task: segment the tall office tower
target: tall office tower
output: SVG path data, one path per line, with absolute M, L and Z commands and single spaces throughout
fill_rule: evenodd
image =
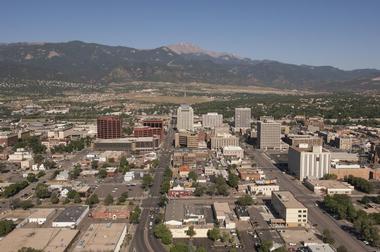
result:
M 306 144 L 302 144 L 298 147 L 290 146 L 288 152 L 288 168 L 301 182 L 306 178 L 320 179 L 326 174 L 328 173 L 331 165 L 331 152 L 323 152 L 322 146 L 310 146 Z
M 222 126 L 223 122 L 223 115 L 216 113 L 209 113 L 202 115 L 202 123 L 203 127 L 208 128 L 217 128 Z
M 116 116 L 102 116 L 97 118 L 97 138 L 105 139 L 120 138 L 121 138 L 122 134 L 122 120 L 120 117 Z
M 241 129 L 247 129 L 251 128 L 251 108 L 235 108 L 235 130 L 237 131 Z
M 187 105 L 181 105 L 177 110 L 177 129 L 180 130 L 193 130 L 193 110 L 191 106 Z
M 257 140 L 258 148 L 261 149 L 280 149 L 281 147 L 281 124 L 274 121 L 270 120 L 268 121 L 258 121 L 257 124 Z

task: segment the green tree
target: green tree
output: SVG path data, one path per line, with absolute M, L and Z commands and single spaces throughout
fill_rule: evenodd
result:
M 91 169 L 95 170 L 98 169 L 98 164 L 99 166 L 98 161 L 94 160 L 93 160 L 91 163 Z
M 344 245 L 342 245 L 337 248 L 337 252 L 348 252 L 348 251 Z
M 114 200 L 111 194 L 108 194 L 104 200 L 104 204 L 108 206 L 109 205 L 113 204 Z
M 35 193 L 36 197 L 41 199 L 42 198 L 49 198 L 51 194 L 49 190 L 48 191 L 48 186 L 46 184 L 40 183 L 36 185 Z
M 39 171 L 37 174 L 37 178 L 40 178 L 46 175 L 47 174 L 43 171 Z
M 196 250 L 196 252 L 207 252 L 207 250 L 203 247 L 198 247 Z
M 244 195 L 238 198 L 237 202 L 235 203 L 241 206 L 248 206 L 253 204 L 253 200 L 251 196 L 246 194 L 247 195 Z
M 264 240 L 261 244 L 259 248 L 259 252 L 269 252 L 270 250 L 273 246 L 273 242 L 270 240 Z
M 98 177 L 103 179 L 104 178 L 108 177 L 107 176 L 107 172 L 105 168 L 101 168 L 98 173 Z
M 194 235 L 195 237 L 196 233 L 194 229 L 194 226 L 189 226 L 188 230 L 186 230 L 186 236 L 187 234 L 190 238 L 191 239 Z
M 125 203 L 128 197 L 128 192 L 123 192 L 119 198 L 118 199 L 118 204 L 120 204 Z
M 89 196 L 86 200 L 86 204 L 91 206 L 99 203 L 99 200 L 97 194 L 93 193 L 93 194 Z
M 141 210 L 137 205 L 132 212 L 130 216 L 130 222 L 135 224 L 139 223 L 140 213 L 141 215 Z
M 53 192 L 51 195 L 50 200 L 52 204 L 58 204 L 59 202 L 59 198 L 56 192 Z
M 144 174 L 144 175 L 142 179 L 142 185 L 144 189 L 147 189 L 153 185 L 153 177 L 149 174 Z
M 29 247 L 22 247 L 22 248 L 17 251 L 20 252 L 43 252 L 43 250 L 33 248 Z
M 170 248 L 170 252 L 189 252 L 189 248 L 188 245 L 185 244 L 180 242 L 180 243 L 175 244 Z
M 239 181 L 239 177 L 235 174 L 231 172 L 230 172 L 228 176 L 228 182 L 227 182 L 229 186 L 233 188 L 237 188 Z
M 325 229 L 324 228 L 322 235 L 322 240 L 325 244 L 326 243 L 333 245 L 335 242 L 335 241 L 330 231 L 331 230 Z
M 190 171 L 188 175 L 188 179 L 193 181 L 197 181 L 198 176 L 196 172 L 194 171 Z
M 161 242 L 166 245 L 168 245 L 172 243 L 173 238 L 170 230 L 165 225 L 161 223 L 161 224 L 156 225 L 154 228 L 154 234 L 156 238 L 161 239 Z
M 28 182 L 32 183 L 38 181 L 38 179 L 37 179 L 35 174 L 33 173 L 28 173 L 27 178 L 26 178 Z
M 203 186 L 197 185 L 194 191 L 194 195 L 200 197 L 201 195 L 202 197 L 205 191 L 205 188 Z
M 0 220 L 0 237 L 4 236 L 10 232 L 14 229 L 16 225 L 12 222 L 14 221 L 8 220 Z
M 75 195 L 73 201 L 74 199 L 74 203 L 78 203 L 77 204 L 82 202 L 82 200 L 79 194 L 79 193 Z
M 215 241 L 219 239 L 220 237 L 220 229 L 218 228 L 213 227 L 215 228 L 208 230 L 207 235 L 207 236 L 210 240 Z
M 73 199 L 78 195 L 80 194 L 75 190 L 74 189 L 70 189 L 67 194 L 67 196 L 69 199 Z
M 322 179 L 325 180 L 336 180 L 337 179 L 337 175 L 335 174 L 325 174 Z

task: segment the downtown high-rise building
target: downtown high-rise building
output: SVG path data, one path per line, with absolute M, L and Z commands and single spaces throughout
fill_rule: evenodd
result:
M 222 126 L 223 124 L 223 116 L 222 114 L 214 113 L 208 113 L 202 115 L 202 123 L 203 127 L 208 128 L 217 128 Z
M 177 110 L 177 129 L 180 130 L 193 130 L 194 128 L 193 121 L 194 113 L 192 107 L 188 105 L 181 105 Z
M 259 149 L 280 149 L 281 147 L 281 124 L 272 120 L 267 120 L 261 121 L 261 120 L 257 122 L 257 145 Z
M 97 118 L 97 138 L 106 139 L 121 138 L 122 134 L 122 121 L 121 117 L 117 116 L 102 116 Z
M 237 131 L 241 129 L 247 129 L 251 128 L 251 108 L 235 108 L 235 130 Z

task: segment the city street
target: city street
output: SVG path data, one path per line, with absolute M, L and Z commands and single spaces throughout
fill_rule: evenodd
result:
M 363 243 L 357 240 L 340 228 L 336 221 L 326 214 L 318 207 L 316 201 L 320 199 L 305 187 L 298 180 L 294 180 L 288 175 L 281 172 L 272 162 L 264 152 L 256 150 L 249 146 L 245 148 L 245 150 L 249 156 L 253 157 L 257 163 L 258 167 L 262 168 L 269 179 L 277 179 L 277 181 L 280 186 L 280 190 L 286 190 L 291 192 L 295 197 L 298 200 L 308 208 L 309 216 L 309 223 L 317 225 L 317 229 L 321 232 L 325 229 L 329 229 L 334 235 L 335 242 L 338 246 L 343 245 L 351 251 L 371 251 Z

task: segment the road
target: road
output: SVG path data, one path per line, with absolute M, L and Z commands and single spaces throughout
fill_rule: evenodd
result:
M 172 149 L 173 133 L 172 129 L 170 128 L 167 134 L 164 142 L 161 147 L 162 150 L 159 156 L 159 164 L 155 171 L 154 180 L 152 187 L 150 189 L 149 197 L 143 200 L 141 205 L 142 207 L 142 211 L 139 224 L 137 226 L 130 248 L 130 252 L 164 252 L 166 251 L 158 239 L 155 238 L 152 230 L 148 226 L 150 221 L 154 222 L 150 217 L 150 212 L 158 207 L 160 196 L 160 189 L 162 182 L 165 169 L 169 167 L 171 158 L 171 154 L 170 150 Z
M 292 177 L 286 174 L 283 174 L 263 152 L 255 150 L 251 147 L 248 147 L 244 150 L 257 161 L 258 166 L 262 168 L 269 179 L 277 178 L 280 189 L 290 191 L 295 197 L 299 201 L 305 205 L 308 209 L 308 219 L 311 224 L 317 224 L 317 228 L 321 233 L 325 229 L 329 229 L 333 235 L 337 246 L 343 245 L 350 251 L 371 251 L 363 243 L 357 240 L 340 228 L 339 224 L 330 216 L 322 212 L 320 208 L 316 206 L 317 202 L 320 198 L 307 189 L 300 181 L 292 179 Z

